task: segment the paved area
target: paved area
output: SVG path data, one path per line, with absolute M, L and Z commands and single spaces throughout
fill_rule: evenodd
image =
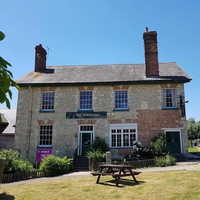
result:
M 163 167 L 159 167 L 145 168 L 137 171 L 147 172 L 162 171 L 177 170 L 200 170 L 200 161 L 190 161 L 188 162 L 179 162 L 174 166 Z
M 137 169 L 137 171 L 146 172 L 164 171 L 177 170 L 200 170 L 200 162 L 198 159 L 198 161 L 180 162 L 178 162 L 175 166 L 163 167 L 155 167 L 149 168 Z M 46 177 L 33 179 L 27 180 L 11 183 L 5 184 L 1 184 L 4 186 L 8 185 L 12 185 L 21 184 L 38 182 L 51 181 L 63 179 L 70 178 L 77 178 L 89 176 L 92 176 L 90 171 L 81 171 L 79 172 L 74 172 L 62 175 L 63 176 L 51 177 Z

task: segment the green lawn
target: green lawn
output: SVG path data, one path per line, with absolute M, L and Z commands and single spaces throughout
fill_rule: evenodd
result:
M 49 181 L 36 183 L 30 183 L 15 185 L 2 185 L 0 189 L 0 194 L 5 192 L 7 196 L 7 200 L 11 199 L 18 200 L 103 200 L 135 200 L 133 199 L 142 200 L 187 200 L 200 199 L 200 190 L 199 183 L 200 171 L 190 171 L 183 170 L 179 171 L 174 171 L 152 172 L 144 172 L 136 177 L 140 183 L 136 184 L 132 181 L 125 181 L 121 182 L 119 187 L 116 187 L 111 177 L 101 177 L 101 184 L 96 184 L 96 177 L 71 178 L 67 178 L 64 180 Z M 4 198 L 0 195 L 0 199 Z
M 193 147 L 189 147 L 188 150 L 188 152 L 195 155 L 200 156 L 200 147 L 194 146 Z

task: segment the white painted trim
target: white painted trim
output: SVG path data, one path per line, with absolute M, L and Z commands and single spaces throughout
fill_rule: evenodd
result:
M 138 127 L 137 123 L 125 123 L 123 124 L 110 124 L 109 133 L 109 147 L 112 148 L 131 148 L 130 146 L 128 147 L 111 147 L 111 144 L 112 140 L 111 136 L 112 132 L 111 134 L 111 129 L 116 128 L 121 129 L 128 128 L 128 129 L 132 128 L 136 130 L 136 140 L 138 140 Z
M 94 125 L 88 124 L 82 124 L 80 125 L 79 125 L 78 140 L 77 155 L 82 155 L 82 133 L 90 133 L 91 135 L 90 134 L 91 143 L 94 139 Z M 80 128 L 82 126 L 93 126 L 93 131 L 81 131 Z
M 110 124 L 110 128 L 117 127 L 118 128 L 123 127 L 121 128 L 128 127 L 137 128 L 137 123 L 126 123 L 122 124 Z
M 180 131 L 184 129 L 182 128 L 161 128 L 161 130 L 168 131 Z

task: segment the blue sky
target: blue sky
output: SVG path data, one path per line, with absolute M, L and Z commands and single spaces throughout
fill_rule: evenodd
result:
M 137 0 L 58 0 L 17 0 L 1 0 L 1 11 L 0 30 L 6 34 L 6 38 L 0 43 L 0 55 L 12 64 L 11 70 L 15 80 L 33 70 L 35 59 L 35 46 L 41 43 L 48 52 L 47 66 L 58 65 L 101 64 L 129 64 L 144 63 L 143 33 L 146 26 L 151 31 L 157 31 L 158 35 L 158 50 L 159 62 L 176 62 L 193 80 L 189 83 L 185 84 L 185 99 L 190 101 L 186 104 L 187 118 L 194 117 L 196 121 L 200 121 L 200 102 L 199 104 L 200 72 L 199 60 L 200 56 L 200 1 L 198 0 Z M 14 88 L 11 103 L 12 108 L 16 108 L 18 91 Z M 1 104 L 0 109 L 6 106 Z

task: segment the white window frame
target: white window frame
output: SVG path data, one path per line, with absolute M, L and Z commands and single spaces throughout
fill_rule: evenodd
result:
M 176 93 L 176 89 L 172 88 L 164 88 L 163 91 L 163 108 L 177 108 L 177 104 Z
M 92 103 L 93 99 L 93 94 L 92 90 L 81 90 L 80 93 L 79 108 L 79 110 L 92 110 L 92 106 L 93 102 Z
M 110 140 L 109 144 L 110 148 L 128 148 L 133 147 L 133 142 L 138 140 L 138 132 L 137 125 L 136 123 L 133 123 L 129 124 L 110 124 Z M 126 135 L 128 135 L 128 145 L 124 145 L 124 140 Z M 114 138 L 116 141 L 115 140 L 115 145 L 113 145 L 113 137 L 114 136 L 116 137 Z M 130 138 L 133 137 L 132 139 Z M 128 129 L 128 133 L 127 131 Z M 134 138 L 133 136 L 134 134 Z M 120 144 L 122 145 L 119 145 Z
M 53 137 L 53 125 L 49 124 L 41 124 L 39 127 L 39 140 L 38 144 L 40 144 L 37 146 L 44 147 L 52 147 Z M 46 127 L 46 130 L 42 130 L 43 127 Z
M 113 109 L 118 110 L 124 110 L 128 109 L 128 90 L 123 89 L 121 90 L 115 90 L 115 108 Z
M 42 91 L 41 104 L 41 110 L 44 111 L 54 111 L 55 96 L 55 92 L 53 91 L 44 91 L 43 93 Z

